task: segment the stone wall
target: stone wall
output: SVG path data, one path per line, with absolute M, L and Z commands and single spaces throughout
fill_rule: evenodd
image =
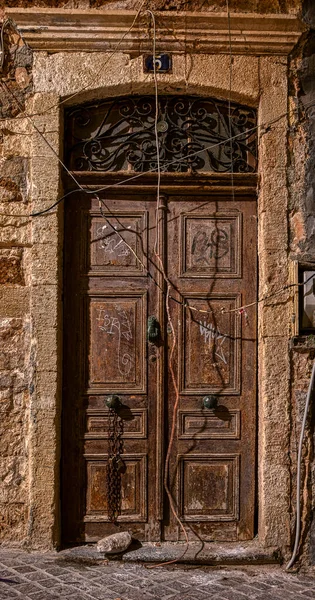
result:
M 56 402 L 61 355 L 52 349 L 60 347 L 60 298 L 62 215 L 51 215 L 34 222 L 28 217 L 32 209 L 47 207 L 59 194 L 58 162 L 27 120 L 19 118 L 24 108 L 33 113 L 41 112 L 44 101 L 49 106 L 56 104 L 60 98 L 77 91 L 97 73 L 102 55 L 82 53 L 49 55 L 39 52 L 35 59 L 35 90 L 32 79 L 33 55 L 12 26 L 8 25 L 5 34 L 5 67 L 1 75 L 0 104 L 1 151 L 0 162 L 0 347 L 6 350 L 0 354 L 1 444 L 0 540 L 45 547 L 58 543 L 58 429 L 60 421 L 60 406 Z M 290 62 L 289 106 L 292 110 L 289 125 L 287 156 L 283 156 L 283 142 L 287 134 L 286 123 L 261 138 L 260 233 L 261 295 L 287 283 L 288 243 L 292 259 L 315 260 L 314 174 L 315 144 L 314 108 L 305 108 L 315 96 L 314 86 L 315 54 L 314 33 L 303 36 Z M 266 545 L 279 544 L 288 547 L 288 540 L 294 533 L 294 493 L 298 436 L 313 355 L 309 350 L 299 353 L 289 351 L 290 319 L 287 305 L 281 301 L 260 309 L 260 359 L 265 368 L 260 371 L 260 427 L 269 434 L 262 436 L 260 449 L 266 460 L 260 464 L 260 498 L 264 507 L 260 515 Z M 236 57 L 233 64 L 233 98 L 257 104 L 261 95 L 261 117 L 268 120 L 277 115 L 279 103 L 287 109 L 287 59 L 270 58 Z M 196 57 L 192 68 L 187 69 L 186 56 L 175 56 L 174 72 L 169 81 L 186 89 L 188 78 L 192 94 L 204 89 L 223 92 L 228 90 L 228 55 L 217 57 Z M 152 90 L 143 80 L 141 57 L 132 64 L 121 51 L 108 67 L 95 93 L 100 94 L 105 88 L 110 94 Z M 305 464 L 303 522 L 303 544 L 308 549 L 308 541 L 315 539 L 315 524 L 311 525 L 315 491 L 311 497 L 307 488 L 314 477 L 312 421 L 310 417 L 305 446 Z M 134 2 L 90 0 L 8 1 L 7 7 L 48 7 L 113 9 L 134 7 Z M 230 0 L 230 11 L 275 12 L 299 12 L 302 4 L 296 0 Z M 186 2 L 178 0 L 157 0 L 149 6 L 159 10 L 226 10 L 226 0 Z M 61 141 L 57 110 L 47 119 L 38 115 L 35 121 L 57 150 Z M 304 18 L 312 26 L 312 4 L 305 3 Z M 77 80 L 78 65 L 88 73 L 87 79 Z M 276 175 L 268 184 L 265 165 Z M 275 232 L 273 238 L 264 238 L 266 230 Z M 309 554 L 315 558 L 315 540 Z M 166 91 L 170 89 L 166 75 L 164 83 Z M 284 201 L 279 209 L 279 197 Z
M 315 5 L 311 0 L 305 0 L 303 7 L 303 16 L 305 21 L 312 29 L 304 36 L 293 54 L 290 67 L 291 110 L 292 108 L 291 125 L 288 138 L 289 160 L 288 177 L 289 207 L 290 257 L 302 264 L 310 262 L 315 264 L 315 173 L 314 168 L 315 154 Z M 292 489 L 292 517 L 295 515 L 296 458 L 302 419 L 312 366 L 315 355 L 313 337 L 309 336 L 301 340 L 291 351 L 291 449 Z M 315 414 L 312 401 L 308 418 L 303 450 L 303 460 L 302 479 L 303 483 L 302 498 L 302 548 L 311 562 L 315 565 L 315 487 L 314 436 Z M 292 523 L 292 536 L 294 533 L 294 517 Z
M 19 116 L 32 92 L 32 53 L 12 25 L 7 24 L 4 37 L 5 43 L 5 57 L 4 66 L 0 79 L 1 83 L 0 96 L 0 221 L 0 349 L 0 534 L 1 540 L 22 543 L 27 535 L 29 512 L 29 414 L 33 372 L 32 355 L 32 332 L 29 299 L 30 229 L 29 220 L 26 216 L 30 211 L 30 204 L 29 160 L 26 141 L 29 137 L 24 124 L 19 121 Z M 17 131 L 23 132 L 24 136 L 16 136 Z
M 0 441 L 1 471 L 0 502 L 0 530 L 2 540 L 24 541 L 28 518 L 28 432 L 29 410 L 29 391 L 32 368 L 30 362 L 30 321 L 29 316 L 23 317 L 0 318 L 0 344 L 1 348 L 0 361 Z

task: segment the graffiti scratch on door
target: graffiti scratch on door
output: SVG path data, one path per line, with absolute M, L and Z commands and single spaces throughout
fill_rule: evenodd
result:
M 109 336 L 115 336 L 117 340 L 117 359 L 118 369 L 121 375 L 125 377 L 129 374 L 133 363 L 133 359 L 129 352 L 123 352 L 122 348 L 123 340 L 122 338 L 128 342 L 132 342 L 133 338 L 131 323 L 130 319 L 128 317 L 126 310 L 116 305 L 115 305 L 114 309 L 117 316 L 111 315 L 104 309 L 99 309 L 97 318 L 99 329 Z
M 200 320 L 199 325 L 200 333 L 204 340 L 204 342 L 210 346 L 213 342 L 215 349 L 215 355 L 225 364 L 227 364 L 227 360 L 225 354 L 225 350 L 223 347 L 226 339 L 227 339 L 226 335 L 222 334 L 219 329 L 215 327 L 212 323 L 208 323 L 205 319 L 202 323 Z

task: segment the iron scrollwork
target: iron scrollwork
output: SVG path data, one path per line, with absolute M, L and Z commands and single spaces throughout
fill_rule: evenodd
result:
M 158 126 L 160 163 L 162 172 L 240 172 L 245 173 L 256 172 L 257 160 L 256 110 L 252 108 L 215 99 L 184 96 L 160 96 Z M 157 153 L 155 137 L 155 96 L 134 96 L 102 102 L 69 110 L 67 116 L 67 152 L 69 169 L 76 171 L 126 171 L 147 172 L 157 169 Z

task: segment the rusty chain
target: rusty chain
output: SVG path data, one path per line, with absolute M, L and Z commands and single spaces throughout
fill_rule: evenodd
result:
M 115 409 L 109 408 L 108 444 L 107 482 L 107 493 L 108 515 L 110 522 L 116 522 L 118 517 L 121 513 L 121 475 L 125 469 L 125 465 L 122 459 L 121 455 L 123 451 L 123 442 L 122 438 L 123 428 L 123 421 Z

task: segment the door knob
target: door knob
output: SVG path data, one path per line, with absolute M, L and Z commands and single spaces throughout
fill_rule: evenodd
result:
M 211 396 L 205 396 L 203 399 L 203 407 L 209 409 L 214 409 L 217 407 L 218 401 L 217 397 L 213 395 L 209 395 Z
M 117 395 L 111 395 L 106 398 L 105 403 L 106 405 L 109 409 L 118 410 L 121 405 L 120 397 Z
M 158 340 L 160 336 L 160 325 L 156 317 L 154 316 L 150 316 L 149 318 L 148 316 L 147 329 L 147 333 L 148 341 L 152 343 L 157 343 Z

